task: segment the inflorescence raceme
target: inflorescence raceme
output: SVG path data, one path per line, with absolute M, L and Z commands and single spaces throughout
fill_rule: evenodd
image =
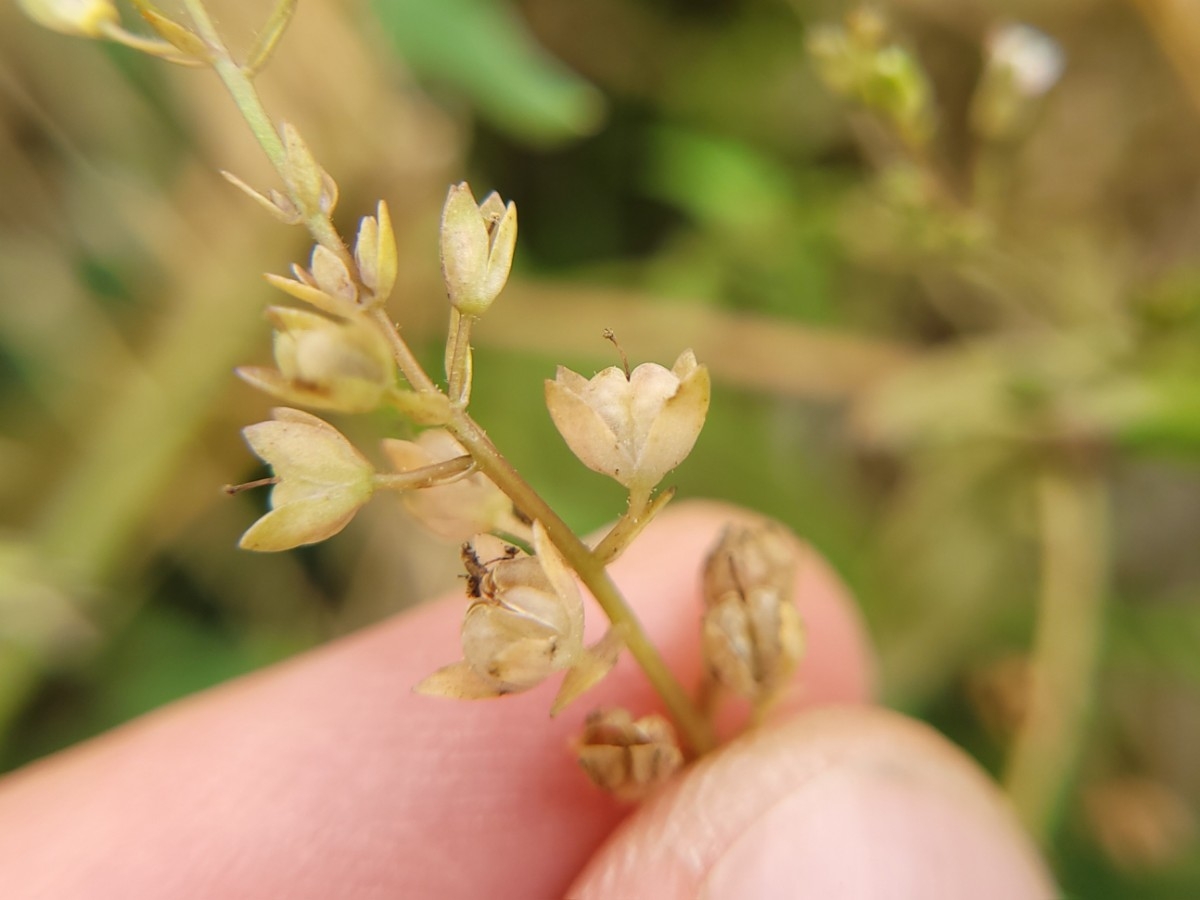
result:
M 517 240 L 517 206 L 492 193 L 479 202 L 465 182 L 450 187 L 440 220 L 440 260 L 449 304 L 443 380 L 426 373 L 383 308 L 397 281 L 397 248 L 388 206 L 383 202 L 361 220 L 353 244 L 344 240 L 331 221 L 339 190 L 294 125 L 271 120 L 252 85 L 294 13 L 295 0 L 280 0 L 248 58 L 235 61 L 200 0 L 184 0 L 191 21 L 172 21 L 147 0 L 133 0 L 155 37 L 127 32 L 110 0 L 18 0 L 37 22 L 66 34 L 115 41 L 163 59 L 216 71 L 274 167 L 283 187 L 259 190 L 226 172 L 229 181 L 283 223 L 303 225 L 315 241 L 306 266 L 294 265 L 290 276 L 268 275 L 267 282 L 311 309 L 278 306 L 266 311 L 274 333 L 274 366 L 242 367 L 240 378 L 288 405 L 244 430 L 245 440 L 274 476 L 246 486 L 271 485 L 270 510 L 243 534 L 240 545 L 254 551 L 281 551 L 331 538 L 379 491 L 398 491 L 407 510 L 436 535 L 462 543 L 469 595 L 461 631 L 462 659 L 445 665 L 415 687 L 422 695 L 480 700 L 528 690 L 561 672 L 562 681 L 550 712 L 556 714 L 605 677 L 625 650 L 641 665 L 693 755 L 713 747 L 712 698 L 722 691 L 749 700 L 760 711 L 785 689 L 803 650 L 803 630 L 792 597 L 796 544 L 778 525 L 731 527 L 705 565 L 702 641 L 707 663 L 703 710 L 675 680 L 606 570 L 672 497 L 660 484 L 693 450 L 711 399 L 709 372 L 688 349 L 668 368 L 655 363 L 607 368 L 589 379 L 562 366 L 544 388 L 548 412 L 567 445 L 585 466 L 618 482 L 629 492 L 627 509 L 603 538 L 590 545 L 577 536 L 505 459 L 470 415 L 473 328 L 501 294 L 509 277 Z M 671 726 L 664 717 L 611 709 L 591 713 L 575 746 L 582 768 L 597 785 L 623 799 L 636 799 L 675 772 L 685 758 Z M 389 407 L 422 431 L 412 440 L 385 439 L 380 467 L 330 423 L 292 405 L 337 414 L 363 414 Z M 611 621 L 602 639 L 585 645 L 581 586 L 592 594 Z

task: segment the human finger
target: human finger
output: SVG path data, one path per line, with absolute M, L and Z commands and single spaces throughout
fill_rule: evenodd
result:
M 927 726 L 879 708 L 824 708 L 804 713 L 782 725 L 745 737 L 704 760 L 630 817 L 596 856 L 567 895 L 576 899 L 653 896 L 658 900 L 770 900 L 774 898 L 838 898 L 844 900 L 1046 900 L 1059 895 L 1038 853 L 987 776 L 964 754 Z
M 659 708 L 654 694 L 632 662 L 624 659 L 600 687 L 555 721 L 546 716 L 556 685 L 493 701 L 461 703 L 412 695 L 411 685 L 459 655 L 458 630 L 465 603 L 461 595 L 439 601 L 279 666 L 179 703 L 19 773 L 0 786 L 0 867 L 14 896 L 165 897 L 525 897 L 558 895 L 626 812 L 586 783 L 566 748 L 588 707 L 620 704 L 640 714 Z M 689 685 L 699 673 L 697 567 L 731 510 L 702 504 L 666 512 L 612 570 L 670 664 Z M 865 699 L 869 683 L 867 644 L 844 591 L 816 560 L 801 569 L 798 603 L 810 622 L 812 652 L 800 675 L 808 703 Z

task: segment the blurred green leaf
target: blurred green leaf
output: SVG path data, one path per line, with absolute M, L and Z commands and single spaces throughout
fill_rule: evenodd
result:
M 493 0 L 372 0 L 372 5 L 402 58 L 420 75 L 443 81 L 464 92 L 482 115 L 501 128 L 533 142 L 555 142 L 588 134 L 597 129 L 603 114 L 603 100 L 600 93 L 540 48 L 509 4 Z
M 1145 414 L 1132 420 L 1117 433 L 1118 442 L 1126 449 L 1143 453 L 1192 456 L 1200 456 L 1200 383 L 1193 379 L 1168 377 L 1149 381 L 1146 386 L 1155 402 L 1148 407 Z
M 1200 614 L 1200 603 L 1174 604 L 1117 605 L 1112 614 L 1109 657 L 1112 663 L 1122 668 L 1139 670 L 1178 678 L 1200 686 Z

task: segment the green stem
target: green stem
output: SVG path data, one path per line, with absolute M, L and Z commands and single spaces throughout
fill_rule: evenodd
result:
M 399 368 L 411 387 L 420 393 L 441 393 L 414 355 L 410 348 L 399 333 L 399 327 L 389 317 L 383 308 L 375 308 L 369 314 L 370 318 L 380 330 L 387 341 Z
M 667 489 L 651 500 L 649 493 L 644 491 L 631 491 L 626 512 L 614 525 L 592 551 L 601 563 L 606 565 L 614 561 L 641 532 L 657 514 L 674 496 L 674 489 Z
M 171 61 L 182 62 L 185 58 L 175 46 L 164 40 L 150 38 L 127 31 L 119 25 L 105 23 L 100 26 L 100 33 L 106 38 L 114 42 L 141 52 Z M 192 61 L 193 65 L 199 64 Z
M 373 479 L 376 489 L 405 491 L 450 484 L 467 477 L 475 471 L 476 465 L 471 455 L 463 455 L 405 472 L 376 474 Z
M 213 68 L 224 84 L 251 130 L 273 166 L 280 175 L 284 177 L 286 155 L 284 145 L 253 84 L 240 65 L 234 61 L 206 9 L 202 0 L 184 0 L 184 4 L 199 35 L 213 50 Z
M 446 362 L 449 397 L 453 405 L 460 408 L 465 408 L 469 400 L 471 385 L 471 359 L 470 336 L 475 317 L 462 314 L 455 310 L 451 318 L 451 331 L 448 358 Z
M 296 196 L 289 182 L 285 146 L 246 69 L 233 59 L 207 11 L 202 0 L 184 0 L 184 4 L 200 37 L 208 44 L 213 54 L 212 65 L 273 167 L 279 175 L 297 208 L 303 209 L 304 205 Z M 303 223 L 316 241 L 337 255 L 352 274 L 358 271 L 353 258 L 327 214 L 308 215 Z
M 1032 655 L 1028 710 L 1013 743 L 1005 776 L 1005 787 L 1024 824 L 1043 842 L 1051 837 L 1059 821 L 1065 795 L 1071 785 L 1090 718 L 1098 656 L 1103 629 L 1108 531 L 1107 499 L 1103 484 L 1096 475 L 1055 470 L 1042 473 L 1038 487 L 1042 550 L 1040 599 Z
M 715 738 L 709 725 L 670 670 L 608 573 L 603 562 L 568 526 L 497 450 L 480 427 L 465 412 L 460 412 L 447 427 L 475 459 L 479 467 L 514 503 L 520 511 L 541 523 L 550 539 L 602 608 L 614 626 L 623 627 L 627 647 L 661 697 L 694 754 L 701 755 L 715 747 Z

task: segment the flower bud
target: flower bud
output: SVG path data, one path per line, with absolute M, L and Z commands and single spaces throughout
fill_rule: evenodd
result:
M 103 37 L 106 27 L 119 25 L 119 14 L 111 0 L 17 0 L 17 5 L 33 20 L 44 27 L 69 35 L 93 38 Z
M 648 492 L 689 454 L 704 423 L 710 399 L 710 382 L 707 368 L 698 364 L 691 350 L 682 353 L 670 370 L 654 363 L 641 364 L 629 374 L 614 366 L 604 370 L 589 380 L 561 366 L 554 380 L 545 382 L 546 400 L 552 420 L 573 452 L 587 467 L 613 478 L 632 491 Z
M 371 292 L 375 301 L 381 303 L 391 294 L 397 277 L 397 250 L 393 228 L 386 203 L 380 199 L 377 208 L 377 217 L 366 216 L 362 218 L 355 246 L 355 260 L 363 283 Z
M 576 747 L 579 762 L 587 775 L 598 787 L 624 801 L 631 802 L 641 799 L 652 789 L 665 781 L 681 767 L 683 758 L 670 726 L 662 716 L 652 715 L 634 721 L 629 712 L 623 709 L 594 712 L 588 716 L 583 734 Z
M 511 500 L 483 473 L 475 472 L 454 482 L 403 493 L 403 501 L 408 512 L 437 536 L 451 540 L 462 541 L 476 534 L 498 530 L 519 533 L 522 527 L 513 514 Z M 408 472 L 464 455 L 466 450 L 445 429 L 432 429 L 422 432 L 414 441 L 384 440 L 384 450 L 398 472 Z
M 804 645 L 803 625 L 791 596 L 795 579 L 796 555 L 793 539 L 777 524 L 765 523 L 728 527 L 706 561 L 703 576 L 703 590 L 706 606 L 703 622 L 703 650 L 710 673 L 720 683 L 741 696 L 757 700 L 769 699 L 786 683 L 801 658 Z
M 339 532 L 371 497 L 374 490 L 374 469 L 343 435 L 325 421 L 299 410 L 279 408 L 273 411 L 274 420 L 246 427 L 242 432 L 254 453 L 273 469 L 277 480 L 271 492 L 271 511 L 257 521 L 241 538 L 240 547 L 260 551 L 278 551 L 321 541 Z
M 478 206 L 468 185 L 464 182 L 451 187 L 442 214 L 440 237 L 442 271 L 450 301 L 463 315 L 478 316 L 483 314 L 503 288 L 507 280 L 515 248 L 517 221 L 515 205 L 510 201 L 506 206 L 497 194 L 492 193 Z
M 386 391 L 395 385 L 394 365 L 389 348 L 380 333 L 359 318 L 338 322 L 314 313 L 285 307 L 271 307 L 267 316 L 277 328 L 273 350 L 278 370 L 256 367 L 241 367 L 237 373 L 250 384 L 289 402 L 344 412 L 368 412 L 378 407 Z
M 297 129 L 286 121 L 281 127 L 281 137 L 284 147 L 283 175 L 286 183 L 301 212 L 306 216 L 326 215 L 336 200 L 336 186 L 316 161 L 311 151 Z

